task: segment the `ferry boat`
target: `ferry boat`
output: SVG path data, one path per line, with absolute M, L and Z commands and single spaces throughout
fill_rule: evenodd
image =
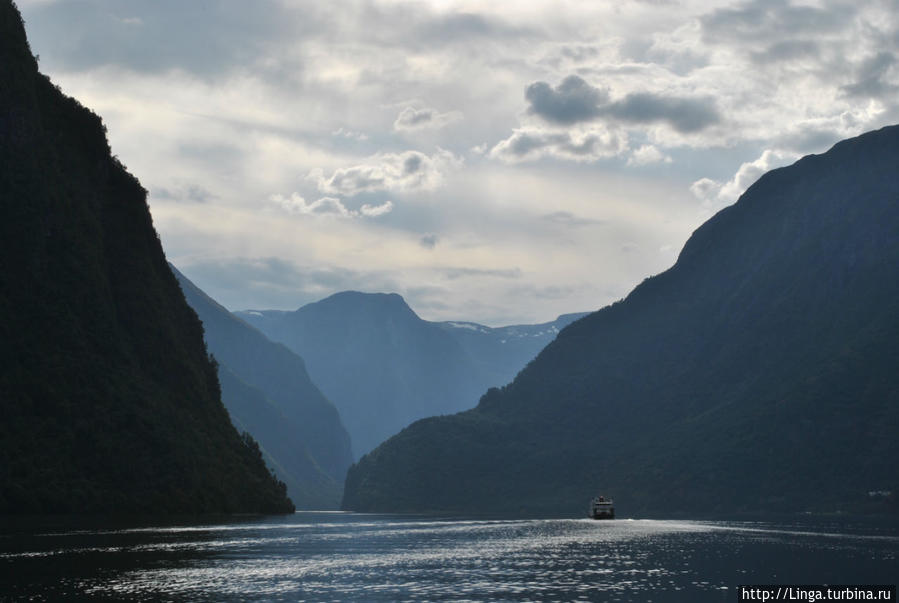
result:
M 615 513 L 612 499 L 607 499 L 603 496 L 599 496 L 592 499 L 590 507 L 590 516 L 594 519 L 614 519 Z

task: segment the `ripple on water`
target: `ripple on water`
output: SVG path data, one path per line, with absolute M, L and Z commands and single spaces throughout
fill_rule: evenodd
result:
M 720 600 L 739 583 L 772 583 L 772 576 L 792 576 L 791 582 L 833 582 L 842 575 L 846 582 L 886 582 L 894 573 L 899 540 L 894 533 L 854 534 L 805 526 L 750 523 L 639 520 L 604 522 L 585 520 L 433 520 L 361 515 L 299 514 L 285 521 L 266 519 L 229 524 L 149 527 L 40 534 L 14 549 L 0 552 L 2 563 L 32 580 L 15 584 L 14 592 L 36 592 L 53 581 L 53 593 L 130 598 L 158 598 L 202 600 L 592 600 L 599 597 L 621 600 Z M 822 577 L 821 570 L 841 567 L 843 572 Z M 52 576 L 53 568 L 61 568 L 61 575 Z

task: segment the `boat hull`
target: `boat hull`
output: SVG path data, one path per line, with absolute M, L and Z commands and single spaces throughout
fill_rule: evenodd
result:
M 589 516 L 593 519 L 615 519 L 615 511 L 612 500 L 601 496 L 591 500 Z

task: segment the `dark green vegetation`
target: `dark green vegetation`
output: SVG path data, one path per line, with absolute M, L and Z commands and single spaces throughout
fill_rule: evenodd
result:
M 625 299 L 568 326 L 509 386 L 488 391 L 475 409 L 457 415 L 419 421 L 370 453 L 349 470 L 343 508 L 355 510 L 584 514 L 588 498 L 598 492 L 614 495 L 620 515 L 685 513 L 860 510 L 876 508 L 867 492 L 899 488 L 899 237 L 899 127 L 890 127 L 839 143 L 824 155 L 805 157 L 792 166 L 767 173 L 733 205 L 720 212 L 693 233 L 672 269 L 643 282 Z
M 239 313 L 241 317 L 255 325 L 273 340 L 282 342 L 304 359 L 312 380 L 337 407 L 350 435 L 356 454 L 365 453 L 413 421 L 426 416 L 456 412 L 474 406 L 485 383 L 475 364 L 458 343 L 440 327 L 419 318 L 399 295 L 344 292 L 305 306 L 294 312 Z
M 310 380 L 302 359 L 281 344 L 271 342 L 260 332 L 214 301 L 177 270 L 171 267 L 189 303 L 203 323 L 208 350 L 218 362 L 223 401 L 236 427 L 249 432 L 259 441 L 267 461 L 275 470 L 277 476 L 286 483 L 290 497 L 300 509 L 333 509 L 339 506 L 346 471 L 352 461 L 349 437 L 335 408 Z
M 282 485 L 270 475 L 254 442 L 237 434 L 221 401 L 215 367 L 207 356 L 200 321 L 187 304 L 165 260 L 146 205 L 146 191 L 110 153 L 101 119 L 62 93 L 37 71 L 19 14 L 10 0 L 0 1 L 0 327 L 0 512 L 286 512 L 293 509 Z

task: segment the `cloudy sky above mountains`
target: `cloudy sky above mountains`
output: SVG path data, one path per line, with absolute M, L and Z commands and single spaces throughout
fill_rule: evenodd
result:
M 113 151 L 150 190 L 150 207 L 169 259 L 200 287 L 230 309 L 294 308 L 344 289 L 399 292 L 423 318 L 475 320 L 493 325 L 551 320 L 559 313 L 595 309 L 624 296 L 641 280 L 670 266 L 690 233 L 717 210 L 733 202 L 761 173 L 860 133 L 899 121 L 899 0 L 857 2 L 758 0 L 730 3 L 684 0 L 584 2 L 358 1 L 333 2 L 201 0 L 18 0 L 35 55 L 56 84 L 104 117 Z

